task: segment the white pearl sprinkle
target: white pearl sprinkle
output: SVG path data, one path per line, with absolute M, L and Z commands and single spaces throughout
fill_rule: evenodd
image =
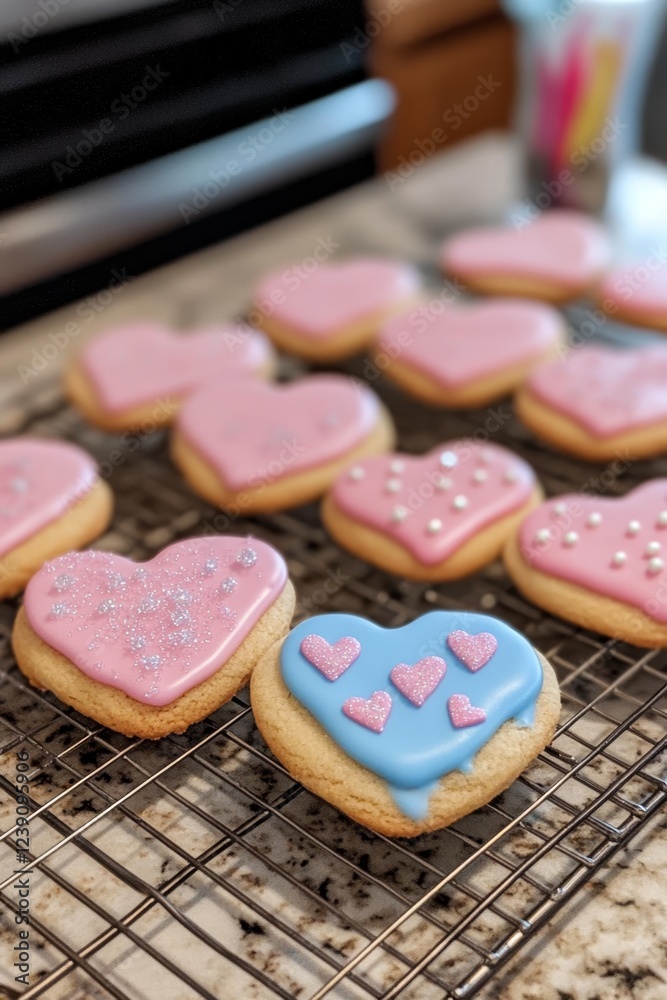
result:
M 600 525 L 602 521 L 602 515 L 598 512 L 592 512 L 587 519 L 587 526 L 592 527 L 596 527 Z
M 461 510 L 467 507 L 469 502 L 467 497 L 463 494 L 459 494 L 453 499 L 452 503 L 452 507 L 457 510 Z
M 204 564 L 203 571 L 203 575 L 207 577 L 213 576 L 217 572 L 218 566 L 218 561 L 217 557 L 210 557 Z
M 147 638 L 142 635 L 131 637 L 129 644 L 131 651 L 139 651 L 145 647 L 147 642 Z
M 385 492 L 390 493 L 394 493 L 398 492 L 401 488 L 402 484 L 400 480 L 395 478 L 390 478 L 387 482 L 385 486 Z
M 439 475 L 436 479 L 436 489 L 443 492 L 449 490 L 452 485 L 452 479 L 448 477 L 443 475 Z
M 657 527 L 663 527 L 667 526 L 667 511 L 661 511 L 658 516 L 657 521 Z
M 641 527 L 641 523 L 637 520 L 631 520 L 627 526 L 626 533 L 631 536 L 636 535 L 640 531 Z
M 567 504 L 563 501 L 559 501 L 554 505 L 553 510 L 554 515 L 558 516 L 562 516 L 566 515 L 568 511 Z
M 353 481 L 359 481 L 363 479 L 365 475 L 365 470 L 359 466 L 355 466 L 349 470 L 348 478 Z
M 252 548 L 245 548 L 240 550 L 237 556 L 236 562 L 240 565 L 246 568 L 250 568 L 256 564 L 258 557 L 257 553 Z
M 488 478 L 488 472 L 484 469 L 478 469 L 474 471 L 472 478 L 474 482 L 480 484 L 485 482 Z
M 574 531 L 568 531 L 565 535 L 563 540 L 563 544 L 567 547 L 571 547 L 575 545 L 578 541 L 579 537 L 578 533 Z
M 400 459 L 396 459 L 391 461 L 389 468 L 390 468 L 391 473 L 398 474 L 404 471 L 405 465 L 404 461 Z
M 661 548 L 661 543 L 657 541 L 652 541 L 647 544 L 645 551 L 645 554 L 649 556 L 655 556 L 660 552 Z
M 537 543 L 544 544 L 549 541 L 551 536 L 548 528 L 543 528 L 536 531 L 535 534 L 534 539 Z
M 655 556 L 648 560 L 647 568 L 647 572 L 652 575 L 659 573 L 663 568 L 663 560 L 659 557 Z
M 518 479 L 518 474 L 515 470 L 510 468 L 506 470 L 503 478 L 506 483 L 511 484 L 516 483 Z
M 219 586 L 220 592 L 227 595 L 233 593 L 237 585 L 237 581 L 234 577 L 230 576 L 222 580 Z
M 447 469 L 453 469 L 458 463 L 458 456 L 452 451 L 444 451 L 440 456 L 439 461 L 442 466 Z
M 397 505 L 393 508 L 392 515 L 392 522 L 401 524 L 400 523 L 404 522 L 407 516 L 407 511 L 405 507 Z
M 618 550 L 620 551 L 615 552 L 612 558 L 612 565 L 619 567 L 624 565 L 627 559 L 627 556 L 625 552 Z
M 437 518 L 433 518 L 428 522 L 427 527 L 427 532 L 430 534 L 435 534 L 442 530 L 443 525 L 441 520 Z

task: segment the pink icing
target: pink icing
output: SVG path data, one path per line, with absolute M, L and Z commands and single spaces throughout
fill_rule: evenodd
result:
M 179 430 L 189 442 L 217 472 L 228 487 L 234 490 L 263 487 L 281 478 L 334 461 L 362 443 L 376 426 L 379 416 L 379 402 L 371 390 L 347 377 L 334 374 L 320 374 L 305 377 L 288 385 L 277 386 L 259 381 L 237 381 L 226 384 L 223 392 L 217 385 L 209 385 L 187 399 L 177 418 Z
M 341 475 L 334 485 L 332 494 L 336 506 L 347 516 L 380 532 L 401 545 L 423 565 L 434 565 L 449 557 L 481 530 L 501 518 L 510 515 L 528 502 L 537 484 L 532 469 L 516 455 L 500 446 L 462 440 L 444 443 L 423 456 L 385 455 L 365 459 Z
M 667 266 L 663 264 L 652 270 L 642 262 L 633 266 L 626 266 L 613 269 L 605 277 L 599 288 L 599 299 L 603 301 L 607 299 L 617 304 L 621 310 L 630 310 L 634 312 L 660 316 L 667 312 Z
M 593 345 L 574 349 L 565 359 L 539 367 L 532 373 L 527 383 L 530 392 L 543 403 L 574 421 L 596 438 L 605 438 L 667 420 L 667 346 L 622 350 Z
M 343 637 L 331 645 L 321 636 L 313 634 L 302 639 L 300 650 L 308 661 L 314 666 L 330 681 L 336 681 L 351 665 L 359 657 L 361 650 L 361 645 L 358 640 L 353 637 Z
M 246 326 L 230 323 L 181 335 L 157 324 L 137 322 L 108 329 L 92 339 L 83 349 L 81 363 L 101 402 L 109 412 L 116 413 L 146 404 L 163 397 L 178 400 L 204 383 L 256 372 L 269 364 L 273 356 L 272 348 L 264 335 Z
M 375 691 L 368 700 L 357 696 L 346 699 L 342 707 L 343 713 L 354 722 L 378 734 L 383 732 L 391 710 L 392 704 L 391 696 L 386 691 Z
M 561 283 L 576 288 L 593 281 L 608 264 L 610 253 L 610 242 L 605 230 L 594 220 L 582 214 L 564 209 L 544 213 L 520 229 L 509 227 L 482 227 L 465 230 L 447 240 L 441 250 L 441 263 L 445 269 L 460 274 L 523 277 Z
M 283 589 L 287 578 L 286 566 L 280 555 L 266 543 L 253 539 L 225 536 L 187 540 L 171 545 L 147 563 L 140 565 L 113 553 L 93 551 L 68 554 L 45 564 L 29 583 L 24 597 L 28 622 L 41 639 L 68 658 L 87 676 L 121 690 L 135 700 L 154 706 L 167 705 L 222 668 Z
M 456 694 L 449 697 L 447 704 L 448 710 L 452 723 L 455 728 L 464 728 L 480 724 L 486 721 L 486 713 L 482 708 L 473 706 L 472 705 L 468 696 L 461 694 Z
M 655 479 L 643 484 L 622 498 L 604 498 L 575 494 L 565 495 L 548 501 L 530 513 L 522 523 L 519 534 L 520 550 L 525 561 L 537 570 L 642 610 L 657 622 L 667 622 L 667 574 L 664 567 L 667 563 L 667 479 Z
M 380 258 L 359 258 L 343 262 L 324 263 L 310 273 L 300 273 L 297 267 L 269 274 L 260 284 L 255 295 L 255 308 L 287 328 L 314 340 L 325 340 L 336 335 L 342 329 L 380 313 L 386 312 L 416 292 L 420 285 L 420 277 L 415 269 L 403 262 Z
M 472 672 L 476 672 L 486 665 L 496 652 L 498 645 L 496 637 L 489 633 L 470 634 L 462 630 L 456 630 L 448 635 L 447 644 L 461 662 Z
M 0 442 L 0 556 L 4 556 L 66 513 L 78 501 L 83 499 L 97 481 L 96 463 L 86 452 L 72 445 L 57 441 L 19 438 Z
M 395 666 L 390 673 L 390 679 L 397 689 L 416 707 L 421 707 L 433 693 L 446 674 L 446 662 L 438 656 L 429 656 L 412 665 L 402 663 Z
M 542 357 L 558 340 L 564 328 L 563 320 L 558 312 L 540 303 L 521 300 L 499 299 L 472 305 L 447 305 L 436 315 L 428 305 L 389 320 L 381 332 L 378 344 L 379 349 L 429 376 L 445 388 L 458 388 L 501 371 Z

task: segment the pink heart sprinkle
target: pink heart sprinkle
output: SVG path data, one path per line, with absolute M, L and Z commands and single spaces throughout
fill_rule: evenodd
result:
M 392 698 L 388 692 L 381 690 L 374 692 L 368 700 L 361 697 L 352 697 L 346 700 L 342 707 L 343 713 L 353 721 L 378 734 L 383 732 L 392 707 Z
M 305 637 L 300 644 L 300 649 L 305 658 L 323 674 L 329 681 L 336 681 L 351 665 L 359 657 L 361 650 L 361 645 L 355 637 L 342 637 L 332 645 L 322 637 L 316 634 L 312 634 Z
M 450 696 L 447 705 L 449 714 L 453 725 L 457 728 L 463 728 L 480 724 L 486 721 L 486 712 L 481 708 L 472 706 L 468 696 L 460 694 Z
M 463 630 L 458 630 L 448 634 L 447 643 L 449 647 L 466 667 L 474 673 L 487 664 L 497 650 L 497 639 L 491 634 L 485 632 L 473 635 Z
M 421 707 L 434 691 L 445 675 L 446 669 L 446 662 L 438 656 L 431 656 L 422 659 L 412 666 L 402 663 L 395 666 L 390 673 L 390 679 L 400 692 L 417 707 Z

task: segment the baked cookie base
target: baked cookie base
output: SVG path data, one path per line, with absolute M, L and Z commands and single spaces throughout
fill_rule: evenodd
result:
M 512 275 L 484 275 L 463 273 L 452 269 L 444 269 L 453 275 L 466 286 L 466 289 L 481 294 L 520 297 L 536 299 L 554 304 L 560 304 L 581 296 L 599 280 L 599 276 L 595 276 L 585 283 L 575 286 L 564 286 L 555 282 L 549 282 L 545 280 L 530 279 Z
M 509 786 L 552 738 L 559 717 L 560 695 L 556 677 L 549 663 L 539 654 L 544 676 L 544 684 L 537 702 L 534 728 L 519 727 L 512 719 L 505 723 L 475 757 L 471 774 L 455 771 L 442 778 L 429 800 L 429 815 L 422 821 L 415 821 L 404 815 L 395 804 L 384 780 L 349 757 L 289 691 L 282 678 L 279 659 L 282 642 L 278 642 L 259 660 L 251 679 L 251 703 L 258 727 L 269 747 L 291 774 L 307 788 L 365 827 L 390 837 L 411 837 L 447 826 L 485 804 Z
M 326 496 L 322 505 L 322 520 L 333 538 L 343 547 L 359 557 L 399 577 L 420 581 L 443 582 L 468 576 L 492 562 L 500 555 L 508 537 L 514 533 L 528 512 L 543 501 L 542 490 L 537 486 L 531 499 L 514 513 L 490 525 L 478 533 L 449 557 L 434 565 L 426 565 L 420 562 L 400 544 L 371 527 L 351 518 L 337 506 L 332 494 Z
M 639 609 L 609 597 L 597 594 L 580 586 L 542 572 L 530 566 L 523 558 L 516 535 L 507 542 L 503 556 L 507 571 L 518 588 L 528 600 L 549 612 L 586 629 L 645 648 L 667 647 L 667 625 L 659 623 Z
M 607 462 L 621 457 L 635 459 L 651 457 L 667 452 L 667 421 L 650 425 L 605 438 L 595 437 L 573 420 L 540 401 L 527 386 L 522 386 L 516 394 L 514 401 L 515 412 L 524 424 L 538 437 L 558 450 L 593 462 Z
M 640 310 L 634 310 L 630 307 L 625 308 L 624 304 L 615 300 L 611 300 L 617 308 L 612 310 L 604 306 L 610 301 L 608 295 L 597 299 L 597 305 L 611 318 L 615 321 L 661 332 L 667 333 L 667 313 L 655 314 Z
M 284 636 L 289 629 L 295 605 L 295 591 L 288 580 L 280 595 L 265 612 L 237 650 L 219 670 L 168 705 L 152 706 L 135 700 L 119 689 L 104 684 L 89 677 L 67 658 L 42 640 L 31 627 L 25 609 L 21 608 L 16 619 L 12 636 L 12 646 L 19 667 L 32 685 L 42 690 L 50 690 L 63 702 L 99 723 L 130 737 L 157 739 L 172 733 L 182 733 L 192 724 L 203 719 L 228 701 L 246 683 L 257 661 L 275 642 L 277 636 Z
M 21 591 L 29 580 L 47 561 L 71 550 L 81 548 L 100 535 L 110 523 L 113 509 L 113 494 L 106 482 L 98 479 L 91 489 L 65 513 L 17 547 L 0 558 L 0 599 L 13 596 Z
M 340 473 L 354 463 L 366 457 L 391 450 L 395 443 L 395 431 L 389 412 L 381 408 L 378 422 L 362 443 L 336 460 L 293 475 L 287 475 L 259 487 L 238 491 L 230 489 L 222 480 L 214 468 L 203 458 L 177 428 L 171 436 L 171 457 L 194 492 L 214 505 L 233 512 L 246 514 L 275 512 L 298 506 L 321 497 Z
M 396 302 L 391 308 L 379 311 L 354 324 L 349 325 L 324 338 L 314 338 L 284 325 L 271 316 L 262 316 L 257 326 L 266 333 L 275 345 L 284 352 L 318 363 L 326 363 L 341 360 L 361 352 L 373 341 L 381 325 L 391 316 L 410 309 L 419 300 L 415 294 Z
M 182 403 L 182 398 L 173 396 L 158 398 L 139 406 L 117 412 L 112 412 L 105 408 L 79 361 L 75 359 L 64 372 L 64 391 L 69 401 L 86 419 L 90 424 L 109 432 L 123 432 L 152 431 L 171 425 Z M 275 372 L 276 364 L 272 362 L 256 372 L 257 377 L 271 378 Z
M 411 396 L 431 405 L 448 408 L 472 408 L 483 407 L 506 396 L 523 383 L 535 367 L 557 356 L 565 337 L 564 331 L 560 339 L 548 350 L 519 365 L 508 367 L 490 376 L 472 381 L 457 388 L 447 388 L 430 376 L 398 358 L 392 360 L 382 368 L 384 374 Z M 378 351 L 374 359 L 377 365 L 379 356 L 386 357 L 385 351 Z

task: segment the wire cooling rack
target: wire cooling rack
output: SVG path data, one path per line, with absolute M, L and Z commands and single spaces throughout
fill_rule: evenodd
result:
M 399 581 L 340 551 L 322 529 L 315 505 L 281 515 L 226 524 L 225 519 L 192 495 L 170 464 L 163 435 L 116 439 L 85 427 L 49 384 L 13 413 L 17 431 L 76 440 L 97 456 L 117 495 L 114 526 L 98 544 L 140 560 L 172 541 L 207 531 L 250 532 L 273 543 L 285 556 L 300 595 L 299 615 L 338 610 L 369 615 L 385 626 L 399 626 L 428 609 L 468 607 L 499 615 L 526 635 L 548 657 L 559 675 L 563 698 L 562 724 L 552 744 L 501 797 L 452 827 L 411 841 L 391 841 L 361 828 L 300 787 L 270 755 L 255 727 L 245 692 L 187 733 L 155 742 L 126 739 L 27 686 L 14 664 L 9 643 L 15 602 L 0 604 L 0 855 L 3 955 L 16 943 L 14 784 L 17 752 L 29 751 L 31 799 L 31 975 L 29 988 L 18 987 L 0 961 L 0 996 L 61 1000 L 153 1000 L 306 998 L 436 1000 L 471 997 L 647 820 L 667 798 L 664 752 L 667 738 L 666 653 L 641 650 L 575 629 L 540 612 L 516 594 L 498 563 L 470 580 L 436 587 Z M 583 488 L 621 494 L 645 477 L 667 472 L 662 462 L 631 464 L 623 458 L 604 469 L 558 457 L 538 447 L 514 420 L 508 404 L 460 416 L 424 409 L 378 381 L 377 386 L 395 415 L 403 449 L 416 452 L 466 432 L 511 445 L 536 467 L 549 494 Z

